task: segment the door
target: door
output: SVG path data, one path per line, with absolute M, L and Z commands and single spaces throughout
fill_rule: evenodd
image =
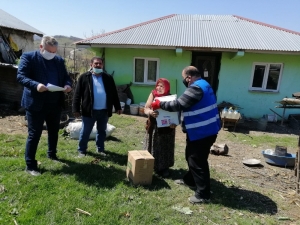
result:
M 220 68 L 221 53 L 213 53 L 197 52 L 193 52 L 192 61 L 192 66 L 194 66 L 203 71 L 203 76 L 202 78 L 206 80 L 212 87 L 215 93 L 216 94 L 218 87 L 218 81 L 219 83 L 218 76 Z

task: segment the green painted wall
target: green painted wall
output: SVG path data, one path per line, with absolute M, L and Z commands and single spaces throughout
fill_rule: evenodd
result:
M 226 52 L 222 53 L 221 66 L 219 74 L 219 85 L 217 93 L 218 103 L 225 101 L 242 106 L 241 113 L 248 117 L 259 118 L 266 114 L 273 114 L 270 108 L 282 116 L 283 109 L 275 108 L 276 102 L 281 100 L 285 97 L 292 97 L 292 93 L 296 92 L 300 92 L 300 55 L 295 55 L 265 54 L 247 53 L 242 57 L 238 59 L 231 59 L 235 54 Z M 160 76 L 168 79 L 171 84 L 171 92 L 179 96 L 184 92 L 185 88 L 182 82 L 181 72 L 183 68 L 191 64 L 192 58 L 192 52 L 184 50 L 182 56 L 176 56 L 175 50 L 132 49 L 122 49 L 110 48 L 105 50 L 105 68 L 108 73 L 114 73 L 114 78 L 117 85 L 128 84 L 133 81 L 133 61 L 134 57 L 151 57 L 160 59 Z M 254 62 L 277 63 L 283 63 L 284 65 L 279 93 L 254 92 L 249 90 L 251 79 L 252 67 Z M 134 103 L 146 102 L 150 92 L 154 87 L 154 85 L 141 85 L 133 84 L 131 88 L 134 98 Z M 289 114 L 300 114 L 300 109 L 286 109 L 286 119 Z M 102 56 L 103 49 L 96 48 L 92 49 L 100 56 Z
M 109 49 L 105 49 L 105 68 L 107 72 L 111 74 L 114 73 L 114 79 L 117 85 L 128 84 L 133 81 L 134 70 L 133 65 L 134 61 L 134 57 L 142 57 L 159 58 L 160 60 L 159 74 L 160 78 L 165 78 L 169 80 L 171 85 L 171 94 L 182 94 L 185 88 L 182 81 L 181 73 L 184 67 L 190 65 L 191 61 L 191 52 L 185 51 L 183 52 L 182 56 L 176 56 L 175 50 L 163 50 L 141 49 L 115 49 L 111 48 Z M 145 102 L 147 99 L 150 93 L 154 88 L 154 85 L 144 85 L 132 84 L 131 88 L 134 98 L 135 103 Z M 97 52 L 97 55 L 101 56 L 103 50 L 99 49 Z
M 235 60 L 232 60 L 233 53 L 222 53 L 221 67 L 219 75 L 219 85 L 217 93 L 218 103 L 225 101 L 238 105 L 243 108 L 241 111 L 247 117 L 259 118 L 266 114 L 273 114 L 270 108 L 282 116 L 283 109 L 276 108 L 274 107 L 280 104 L 274 102 L 282 100 L 285 97 L 292 98 L 292 93 L 300 91 L 300 55 L 279 55 L 263 54 L 245 53 L 245 56 Z M 281 79 L 280 88 L 278 93 L 270 93 L 249 91 L 253 62 L 279 63 L 283 63 L 284 66 Z M 286 109 L 286 119 L 288 114 L 300 114 L 300 109 Z

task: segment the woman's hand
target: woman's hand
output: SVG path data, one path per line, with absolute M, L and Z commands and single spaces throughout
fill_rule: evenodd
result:
M 150 110 L 149 113 L 149 115 L 155 118 L 158 117 L 159 114 L 158 111 Z

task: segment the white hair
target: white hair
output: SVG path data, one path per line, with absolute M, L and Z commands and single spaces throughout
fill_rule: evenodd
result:
M 48 36 L 43 36 L 42 41 L 41 39 L 41 44 L 44 48 L 45 46 L 46 45 L 54 46 L 56 47 L 58 46 L 58 42 L 54 37 Z

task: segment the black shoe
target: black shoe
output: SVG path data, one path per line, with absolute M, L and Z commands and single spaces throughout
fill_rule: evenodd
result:
M 25 171 L 27 173 L 33 176 L 39 176 L 42 174 L 36 170 L 38 169 L 30 169 L 26 168 Z
M 174 183 L 178 185 L 184 185 L 188 187 L 193 190 L 197 189 L 196 188 L 196 186 L 189 185 L 184 182 L 183 179 L 176 179 L 178 180 L 174 180 Z
M 52 160 L 57 161 L 59 161 L 59 158 L 55 155 L 48 155 L 47 157 Z
M 165 169 L 163 170 L 158 171 L 155 173 L 163 178 L 166 178 L 170 176 L 170 174 L 169 169 Z

